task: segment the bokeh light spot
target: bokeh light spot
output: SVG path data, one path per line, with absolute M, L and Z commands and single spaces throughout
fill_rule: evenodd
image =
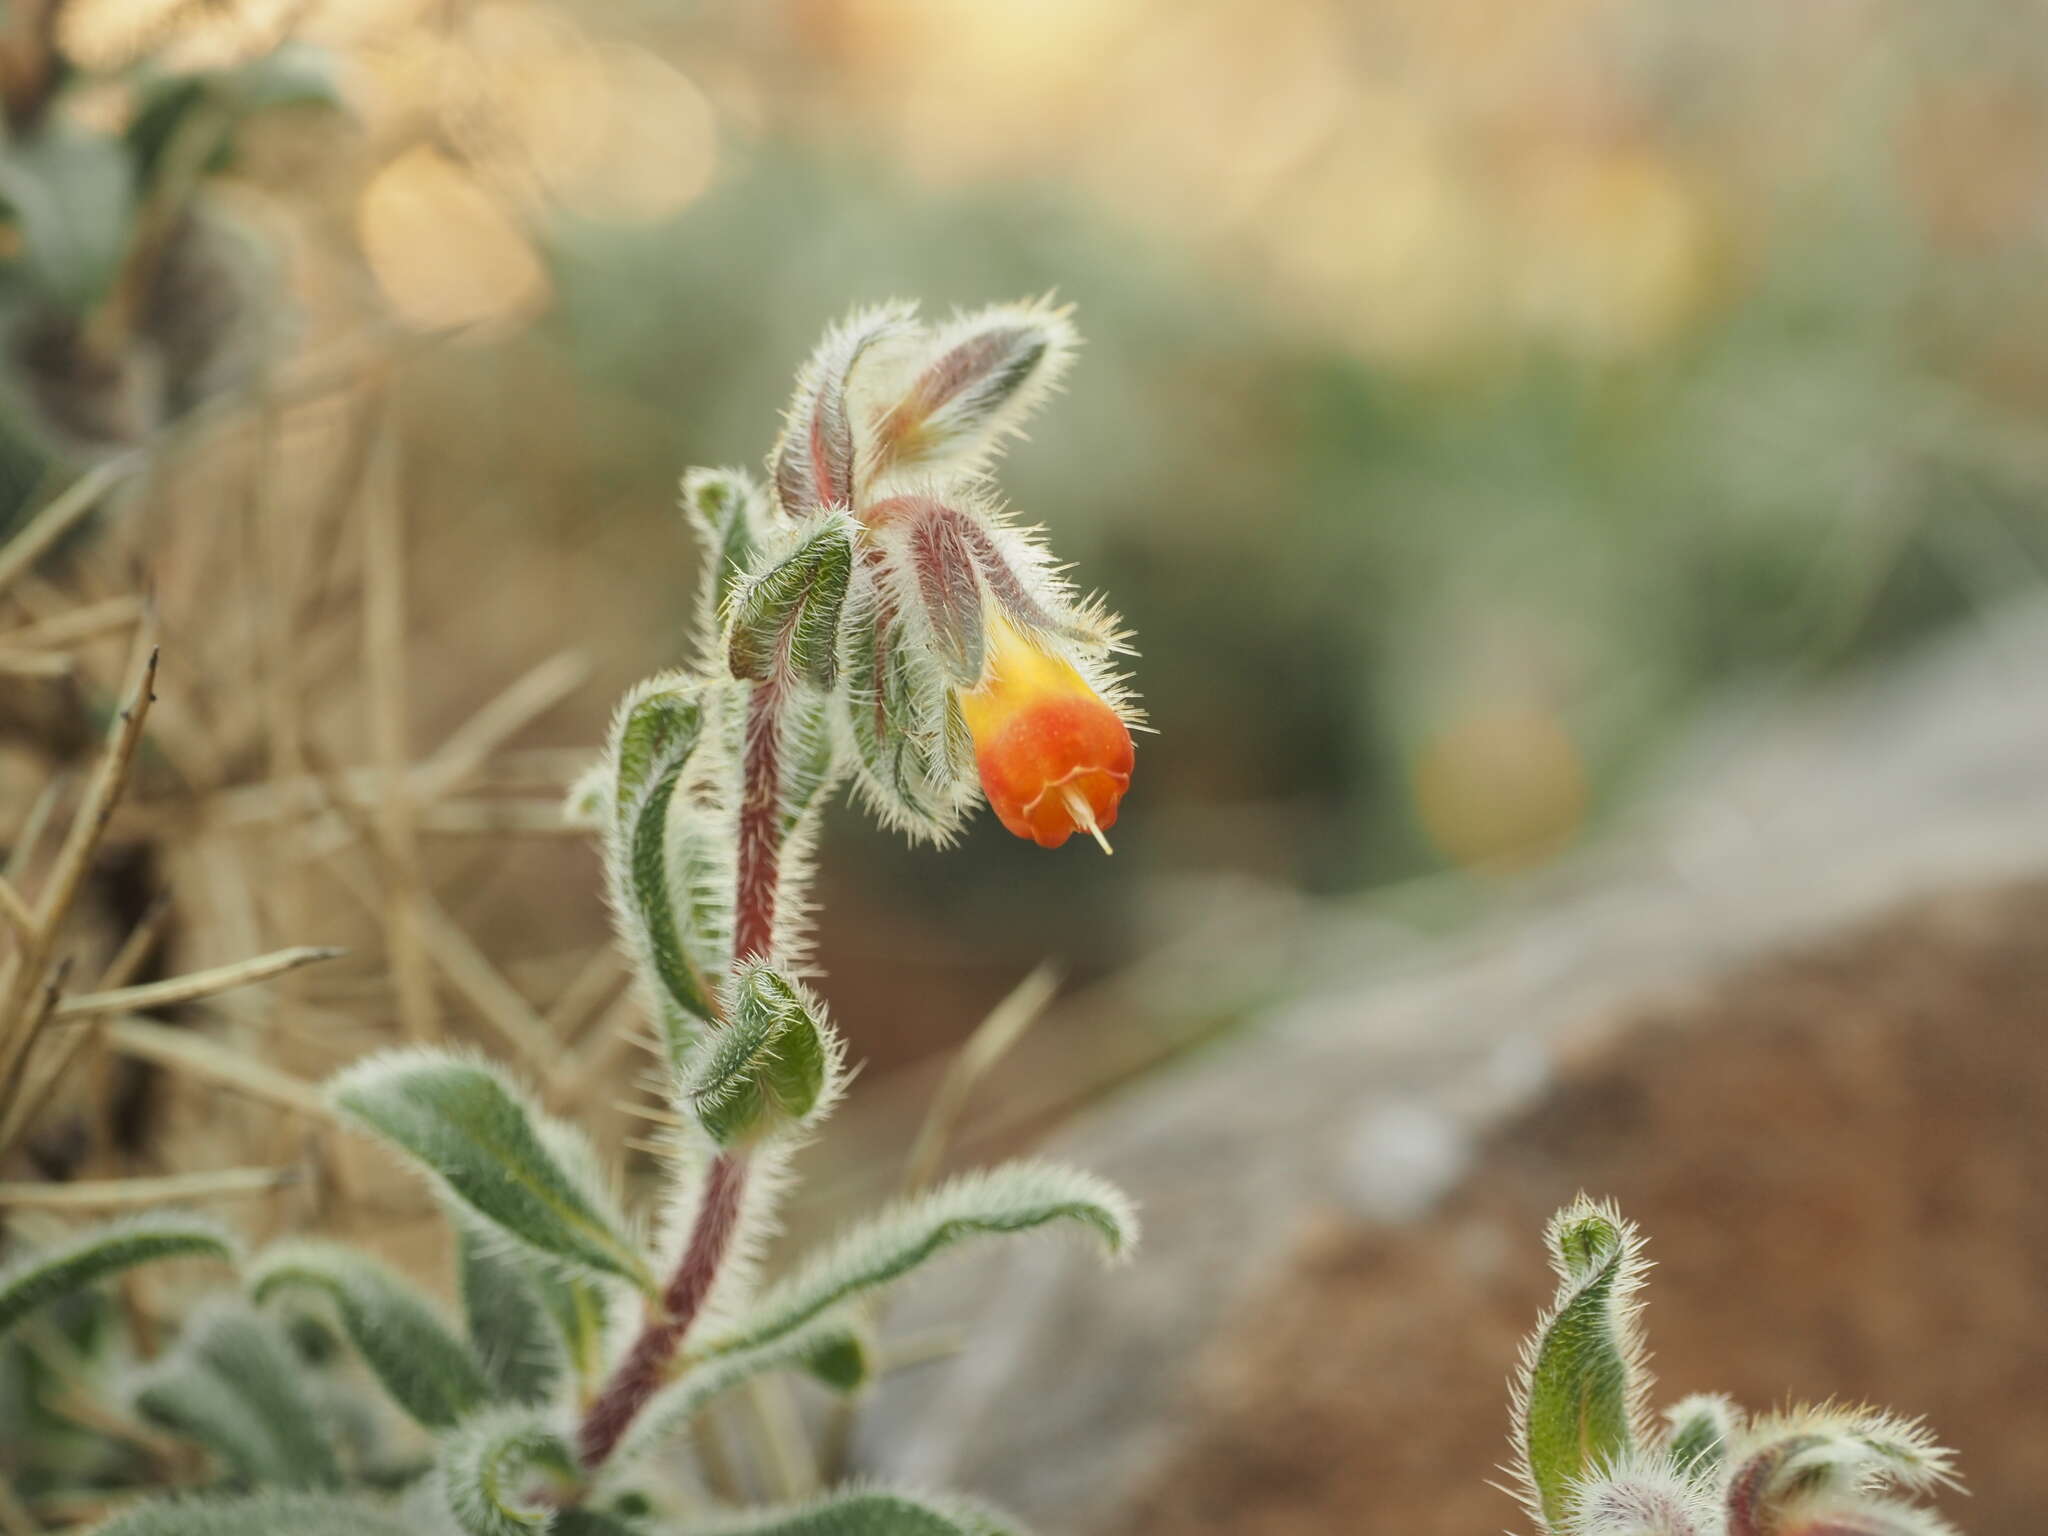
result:
M 358 234 L 368 263 L 391 305 L 408 324 L 423 329 L 446 329 L 513 320 L 545 306 L 551 290 L 546 273 L 529 239 L 499 201 L 463 169 L 434 149 L 419 146 L 402 154 L 378 172 L 363 193 L 357 211 Z
M 645 49 L 625 45 L 606 45 L 599 50 L 603 71 L 605 129 L 599 151 L 577 174 L 563 179 L 555 190 L 566 207 L 585 216 L 617 222 L 654 223 L 673 217 L 698 198 L 711 183 L 717 160 L 716 120 L 709 101 L 687 76 Z
M 1417 811 L 1431 843 L 1450 861 L 1467 869 L 1505 870 L 1537 864 L 1568 847 L 1583 823 L 1588 798 L 1584 763 L 1573 739 L 1556 716 L 1519 701 L 1479 704 L 1426 740 L 1414 758 L 1413 787 Z

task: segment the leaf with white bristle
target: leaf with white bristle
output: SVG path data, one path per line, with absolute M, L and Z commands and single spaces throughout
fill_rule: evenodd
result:
M 419 1423 L 430 1428 L 447 1428 L 483 1404 L 491 1394 L 490 1384 L 469 1345 L 447 1325 L 432 1302 L 412 1284 L 366 1254 L 331 1242 L 296 1240 L 276 1244 L 259 1255 L 251 1267 L 247 1287 L 258 1304 L 292 1293 L 317 1292 L 332 1305 L 353 1345 L 392 1399 Z
M 457 1245 L 457 1278 L 469 1340 L 496 1397 L 515 1402 L 537 1402 L 548 1396 L 569 1360 L 568 1344 L 554 1323 L 542 1292 L 543 1283 L 560 1283 L 559 1277 L 532 1263 L 520 1247 L 496 1235 L 495 1229 L 471 1216 L 453 1202 L 446 1202 Z
M 530 1536 L 553 1528 L 561 1501 L 534 1495 L 536 1482 L 563 1492 L 575 1488 L 581 1472 L 572 1449 L 550 1420 L 535 1409 L 498 1410 L 470 1421 L 442 1442 L 436 1457 L 436 1477 L 449 1513 L 466 1536 Z
M 343 1477 L 318 1407 L 306 1389 L 303 1368 L 274 1321 L 240 1306 L 216 1304 L 189 1319 L 174 1351 L 153 1364 L 132 1386 L 133 1402 L 141 1416 L 158 1426 L 206 1446 L 241 1482 L 300 1488 L 339 1488 Z
M 1645 1400 L 1649 1384 L 1635 1298 L 1645 1267 L 1639 1233 L 1612 1205 L 1581 1196 L 1551 1219 L 1545 1241 L 1560 1282 L 1554 1302 L 1524 1346 L 1514 1382 L 1511 1472 L 1530 1516 L 1545 1530 L 1562 1531 L 1570 1514 L 1573 1489 L 1587 1476 L 1628 1456 L 1645 1438 Z
M 796 391 L 786 416 L 784 429 L 770 457 L 771 475 L 779 504 L 786 517 L 803 518 L 821 507 L 852 505 L 859 454 L 850 397 L 856 368 L 873 351 L 901 344 L 919 335 L 914 305 L 893 302 L 860 310 L 830 330 L 799 376 Z
M 692 760 L 716 725 L 712 712 L 721 704 L 717 686 L 673 672 L 650 680 L 630 691 L 615 715 L 608 758 L 613 774 L 612 802 L 614 809 L 605 864 L 610 902 L 620 937 L 642 979 L 671 1063 L 679 1063 L 715 1015 L 711 979 L 726 963 L 719 939 L 729 922 L 708 921 L 688 888 L 680 900 L 671 874 L 679 795 L 687 797 Z
M 1671 1457 L 1680 1468 L 1698 1475 L 1712 1474 L 1722 1466 L 1745 1425 L 1743 1412 L 1732 1400 L 1721 1394 L 1698 1394 L 1684 1398 L 1665 1411 L 1666 1441 Z
M 763 1345 L 792 1332 L 841 1303 L 885 1285 L 964 1240 L 975 1236 L 1023 1232 L 1064 1223 L 1094 1233 L 1111 1259 L 1125 1257 L 1136 1243 L 1139 1225 L 1130 1202 L 1120 1191 L 1094 1175 L 1052 1164 L 1018 1162 L 957 1178 L 924 1196 L 894 1205 L 850 1230 L 762 1294 L 728 1332 L 704 1343 L 705 1354 L 722 1354 Z
M 1777 1530 L 1781 1513 L 1793 1505 L 1820 1499 L 1858 1499 L 1889 1486 L 1916 1492 L 1957 1485 L 1952 1452 L 1940 1446 L 1923 1423 L 1870 1407 L 1827 1404 L 1768 1415 L 1751 1424 L 1731 1453 L 1726 1482 L 1726 1509 L 1730 1536 L 1763 1536 Z
M 949 690 L 946 673 L 930 650 L 918 642 L 913 622 L 867 578 L 856 583 L 844 628 L 843 681 L 832 697 L 848 743 L 857 796 L 884 826 L 943 847 L 953 841 L 980 794 L 971 754 L 962 758 L 946 728 Z
M 720 621 L 734 589 L 745 578 L 767 533 L 766 494 L 753 477 L 738 469 L 696 469 L 683 477 L 682 509 L 700 538 L 703 567 L 696 612 L 697 646 L 702 663 L 712 664 L 719 653 Z
M 595 1273 L 619 1276 L 651 1295 L 659 1288 L 634 1244 L 584 1185 L 551 1152 L 540 1129 L 545 1118 L 494 1066 L 425 1047 L 379 1052 L 334 1077 L 327 1088 L 328 1099 L 358 1123 L 402 1149 L 454 1198 L 534 1251 Z
M 31 1252 L 0 1269 L 0 1335 L 43 1304 L 65 1297 L 135 1266 L 171 1258 L 201 1256 L 234 1262 L 240 1247 L 224 1228 L 205 1218 L 170 1210 L 120 1219 L 82 1231 L 48 1247 Z
M 973 474 L 982 469 L 1004 438 L 1019 431 L 1025 418 L 1062 380 L 1079 342 L 1067 308 L 1040 301 L 993 306 L 958 318 L 939 328 L 911 371 L 877 413 L 864 476 L 872 481 L 888 474 L 912 470 Z
M 841 619 L 853 565 L 853 529 L 842 514 L 827 511 L 805 521 L 788 553 L 733 588 L 725 613 L 726 654 L 733 676 L 756 684 L 779 678 L 827 688 L 836 680 Z
M 803 1124 L 835 1095 L 840 1072 L 841 1046 L 819 1000 L 806 988 L 765 960 L 742 964 L 726 988 L 726 1022 L 709 1041 L 682 1097 L 712 1140 L 723 1147 L 769 1129 Z

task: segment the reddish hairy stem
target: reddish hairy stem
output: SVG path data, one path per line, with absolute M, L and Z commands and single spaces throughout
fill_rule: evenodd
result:
M 778 675 L 754 687 L 749 701 L 743 756 L 741 805 L 738 814 L 738 855 L 735 901 L 733 956 L 735 965 L 754 957 L 766 958 L 771 953 L 780 875 L 780 778 L 782 685 Z
M 714 1158 L 683 1255 L 661 1298 L 661 1314 L 651 1316 L 585 1417 L 579 1431 L 578 1448 L 583 1465 L 594 1470 L 606 1460 L 641 1409 L 662 1384 L 669 1365 L 712 1288 L 736 1233 L 748 1170 L 743 1154 L 727 1151 Z
M 579 1456 L 588 1469 L 602 1465 L 664 1378 L 723 1266 L 737 1228 L 746 1179 L 745 1154 L 728 1150 L 714 1158 L 687 1242 L 676 1269 L 639 1334 L 584 1417 L 578 1436 Z M 780 784 L 782 684 L 777 676 L 755 686 L 749 700 L 742 764 L 742 787 L 736 832 L 738 845 L 733 952 L 735 964 L 771 952 L 780 876 Z

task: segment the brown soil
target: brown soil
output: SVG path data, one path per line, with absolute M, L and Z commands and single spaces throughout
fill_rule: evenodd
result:
M 2048 889 L 2031 888 L 1932 903 L 1845 939 L 1762 966 L 1701 997 L 1640 1020 L 1567 1074 L 1541 1107 L 1500 1131 L 1466 1185 L 1431 1218 L 1411 1228 L 1367 1230 L 1335 1217 L 1211 1350 L 1201 1372 L 1200 1424 L 1124 1528 L 1140 1536 L 1484 1533 L 1522 1525 L 1508 1497 L 1485 1484 L 1504 1454 L 1505 1382 L 1519 1340 L 1549 1291 L 1536 1237 L 1547 1214 L 1579 1188 L 1614 1196 L 1652 1237 L 1647 1322 L 1664 1402 L 1691 1390 L 1727 1390 L 1754 1409 L 1792 1398 L 1863 1398 L 1924 1414 L 1959 1455 L 1974 1498 L 1946 1500 L 1947 1513 L 1975 1536 L 2036 1533 L 2048 1498 Z

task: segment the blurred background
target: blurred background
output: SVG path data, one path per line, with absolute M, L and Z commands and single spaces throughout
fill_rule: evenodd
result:
M 1108 862 L 1078 842 L 1050 856 L 982 821 L 944 858 L 836 814 L 824 847 L 820 958 L 839 1019 L 868 1068 L 809 1197 L 827 1203 L 900 1156 L 955 1045 L 1042 960 L 1065 978 L 1050 1015 L 978 1094 L 955 1142 L 963 1159 L 1021 1145 L 1215 1045 L 1354 957 L 1300 937 L 1333 910 L 1406 935 L 1454 933 L 1613 835 L 1689 749 L 2038 592 L 2048 571 L 2048 13 L 1999 1 L 1633 0 L 705 0 L 11 0 L 0 64 L 11 129 L 0 528 L 21 530 L 79 473 L 107 473 L 112 492 L 0 597 L 0 833 L 29 868 L 42 786 L 89 759 L 148 599 L 165 648 L 151 751 L 96 876 L 85 963 L 161 975 L 301 941 L 349 945 L 347 958 L 170 1020 L 306 1081 L 392 1038 L 447 1034 L 509 1053 L 633 1157 L 635 1069 L 592 856 L 552 815 L 626 684 L 682 655 L 697 558 L 673 504 L 688 465 L 760 462 L 795 369 L 823 326 L 858 302 L 914 296 L 931 312 L 1056 290 L 1089 341 L 1071 381 L 1001 468 L 1005 493 L 1137 630 L 1148 736 Z M 357 1224 L 402 1244 L 407 1192 L 379 1190 L 282 1103 L 223 1083 L 161 1043 L 105 1054 L 58 1086 L 12 1160 L 46 1179 L 320 1158 L 262 1220 Z M 51 123 L 126 153 L 130 170 L 36 160 L 26 127 Z M 50 206 L 113 231 L 98 276 L 90 240 L 44 240 Z

